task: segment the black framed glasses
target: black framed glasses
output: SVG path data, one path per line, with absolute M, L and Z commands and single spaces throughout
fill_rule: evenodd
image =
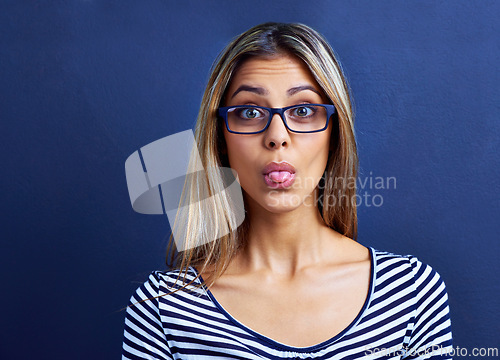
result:
M 324 131 L 328 127 L 329 119 L 336 111 L 335 106 L 326 104 L 301 104 L 280 108 L 271 108 L 249 105 L 240 105 L 228 107 L 222 107 L 218 109 L 218 115 L 224 119 L 227 129 L 230 133 L 241 134 L 257 134 L 265 131 L 269 126 L 274 115 L 279 114 L 285 126 L 289 131 L 297 133 L 311 133 Z

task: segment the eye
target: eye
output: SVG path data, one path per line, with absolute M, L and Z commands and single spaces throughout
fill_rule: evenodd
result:
M 238 112 L 239 117 L 240 117 L 244 119 L 254 119 L 262 117 L 264 115 L 259 109 L 255 108 L 240 108 Z
M 293 116 L 302 117 L 307 117 L 313 115 L 315 111 L 314 110 L 312 107 L 301 106 L 299 107 L 293 108 L 293 113 L 292 111 Z

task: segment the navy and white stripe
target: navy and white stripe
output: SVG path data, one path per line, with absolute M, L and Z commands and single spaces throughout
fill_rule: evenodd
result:
M 179 271 L 153 272 L 146 283 L 139 287 L 130 300 L 130 304 L 165 294 L 169 295 L 141 302 L 127 309 L 125 324 L 122 359 L 312 359 L 449 359 L 448 351 L 452 350 L 450 321 L 447 295 L 445 285 L 437 273 L 429 266 L 422 263 L 413 256 L 402 256 L 370 249 L 372 261 L 370 290 L 363 308 L 353 322 L 344 330 L 333 338 L 314 346 L 304 347 L 294 347 L 282 344 L 255 332 L 239 322 L 227 313 L 207 289 L 190 287 L 191 291 L 182 290 L 171 294 Z M 196 270 L 190 267 L 187 277 L 188 282 L 196 277 Z

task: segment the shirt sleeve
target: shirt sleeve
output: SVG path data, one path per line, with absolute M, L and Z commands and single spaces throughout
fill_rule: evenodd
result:
M 452 339 L 451 324 L 449 312 L 448 297 L 445 284 L 437 272 L 427 265 L 419 261 L 415 257 L 410 257 L 410 261 L 415 280 L 416 294 L 415 315 L 413 325 L 406 349 L 406 353 L 403 359 L 451 359 L 453 350 L 452 345 Z
M 157 360 L 173 359 L 165 335 L 159 313 L 158 298 L 159 280 L 157 273 L 153 271 L 150 275 L 148 280 L 136 290 L 135 294 L 130 298 L 129 305 L 126 312 L 122 353 L 122 360 L 136 360 L 140 359 Z

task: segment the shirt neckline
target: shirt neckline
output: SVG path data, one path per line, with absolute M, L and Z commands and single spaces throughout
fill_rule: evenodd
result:
M 320 343 L 305 347 L 297 347 L 281 343 L 255 331 L 242 323 L 235 318 L 228 312 L 224 308 L 217 300 L 210 290 L 204 285 L 202 287 L 206 294 L 212 302 L 225 317 L 238 327 L 251 334 L 260 340 L 277 349 L 288 351 L 305 353 L 319 350 L 335 342 L 341 338 L 350 330 L 357 325 L 363 316 L 370 303 L 373 296 L 374 286 L 376 278 L 375 265 L 376 261 L 375 256 L 375 250 L 371 247 L 367 247 L 369 251 L 371 264 L 370 269 L 370 280 L 368 293 L 362 308 L 357 315 L 349 325 L 335 336 Z M 199 278 L 198 281 L 202 284 L 204 281 L 202 277 L 195 268 L 190 266 Z

